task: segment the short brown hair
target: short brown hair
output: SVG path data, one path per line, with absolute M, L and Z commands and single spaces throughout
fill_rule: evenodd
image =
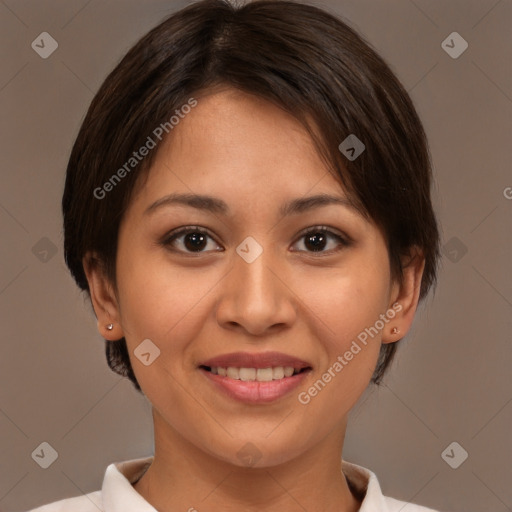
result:
M 222 83 L 266 99 L 285 109 L 305 126 L 331 171 L 340 179 L 353 202 L 382 229 L 387 241 L 392 276 L 400 281 L 402 277 L 401 257 L 414 245 L 421 249 L 425 258 L 420 294 L 422 300 L 435 282 L 439 257 L 439 233 L 430 195 L 432 177 L 429 149 L 424 129 L 407 92 L 382 58 L 354 29 L 337 17 L 317 7 L 288 0 L 259 0 L 240 6 L 233 5 L 227 0 L 201 0 L 171 15 L 136 43 L 108 76 L 93 99 L 72 149 L 68 165 L 63 200 L 65 260 L 79 287 L 90 293 L 81 260 L 89 250 L 95 253 L 107 276 L 115 286 L 115 265 L 119 225 L 137 180 L 148 172 L 157 151 L 152 151 L 108 193 L 108 200 L 99 200 L 96 193 L 147 139 L 156 127 L 164 122 L 196 92 Z M 106 343 L 107 361 L 112 370 L 129 378 L 140 389 L 131 366 L 125 339 Z M 396 351 L 397 343 L 382 344 L 372 382 L 379 384 Z M 365 144 L 365 151 L 355 160 L 348 159 L 337 146 L 352 133 Z

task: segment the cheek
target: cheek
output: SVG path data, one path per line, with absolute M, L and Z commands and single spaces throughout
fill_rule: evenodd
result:
M 319 323 L 325 327 L 325 333 L 331 344 L 338 345 L 341 349 L 347 341 L 354 338 L 367 327 L 374 325 L 380 314 L 384 312 L 387 305 L 387 297 L 389 290 L 389 275 L 383 271 L 386 267 L 379 267 L 366 264 L 363 259 L 354 260 L 337 269 L 327 269 L 323 275 L 319 272 L 301 280 L 296 281 L 297 291 L 304 303 Z
M 345 406 L 353 404 L 366 387 L 373 373 L 381 347 L 382 322 L 379 316 L 387 310 L 388 273 L 381 271 L 387 267 L 372 266 L 361 261 L 336 272 L 331 272 L 322 279 L 316 278 L 314 288 L 312 282 L 302 281 L 305 306 L 313 313 L 309 317 L 315 320 L 311 330 L 324 347 L 320 371 L 322 382 L 318 384 L 317 390 L 323 390 L 323 385 L 329 388 L 329 392 L 323 392 L 324 399 L 317 400 L 317 405 L 324 400 L 340 405 L 340 414 L 345 412 Z M 306 289 L 315 291 L 306 295 Z
M 120 307 L 123 325 L 131 334 L 148 337 L 151 335 L 165 342 L 165 335 L 171 331 L 182 319 L 193 313 L 194 305 L 207 294 L 213 283 L 213 277 L 196 270 L 182 270 L 165 260 L 165 255 L 155 258 L 148 254 L 133 254 L 126 258 L 122 258 L 118 265 L 118 286 L 121 298 Z
M 153 404 L 157 405 L 163 389 L 173 398 L 173 402 L 186 409 L 190 404 L 183 397 L 183 390 L 178 383 L 186 380 L 195 349 L 195 341 L 199 339 L 208 314 L 213 306 L 209 299 L 219 280 L 219 274 L 211 270 L 207 272 L 200 269 L 179 269 L 165 261 L 152 261 L 149 265 L 143 257 L 136 259 L 134 254 L 134 261 L 126 260 L 118 266 L 118 284 L 121 300 L 120 307 L 122 325 L 133 369 L 136 377 L 144 392 Z M 155 345 L 158 356 L 148 367 L 136 357 L 142 342 L 148 339 Z
M 369 384 L 377 362 L 381 345 L 381 333 L 369 335 L 366 329 L 374 325 L 382 311 L 382 296 L 371 295 L 366 287 L 357 286 L 348 278 L 331 283 L 332 287 L 323 297 L 317 297 L 314 308 L 321 313 L 314 326 L 315 340 L 322 347 L 318 352 L 321 356 L 315 377 L 299 391 L 298 402 L 304 406 L 307 413 L 304 417 L 305 424 L 313 428 L 319 416 L 329 418 L 321 428 L 326 432 L 335 424 L 343 420 Z M 343 285 L 341 292 L 336 285 Z

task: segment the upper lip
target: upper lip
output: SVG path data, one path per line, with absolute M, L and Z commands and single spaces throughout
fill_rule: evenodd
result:
M 235 352 L 233 353 L 225 354 L 214 357 L 205 361 L 201 362 L 199 366 L 220 367 L 256 368 L 281 367 L 292 367 L 295 369 L 312 368 L 309 363 L 296 357 L 278 352 L 265 352 L 259 353 Z

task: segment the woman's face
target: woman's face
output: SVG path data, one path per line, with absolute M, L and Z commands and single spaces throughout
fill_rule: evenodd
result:
M 391 308 L 400 295 L 400 288 L 391 282 L 388 255 L 383 234 L 343 200 L 347 198 L 340 183 L 328 173 L 306 131 L 296 120 L 273 105 L 249 95 L 229 89 L 198 98 L 198 104 L 175 127 L 157 155 L 146 182 L 133 197 L 120 228 L 117 262 L 118 302 L 110 309 L 112 319 L 120 324 L 117 338 L 125 335 L 136 378 L 153 406 L 157 435 L 183 439 L 216 458 L 238 465 L 265 466 L 285 462 L 327 439 L 331 432 L 344 432 L 347 414 L 370 382 L 382 343 L 400 339 L 413 319 Z M 272 370 L 272 383 L 234 382 L 229 376 L 213 375 L 200 366 L 210 359 L 234 353 L 264 354 L 270 351 L 301 360 L 310 369 L 295 377 L 283 377 L 279 368 Z M 170 194 L 206 195 L 225 205 L 225 211 L 207 209 L 208 202 L 196 202 L 202 208 L 164 200 Z M 312 204 L 281 214 L 287 204 L 322 194 L 339 198 L 342 203 Z M 252 366 L 287 366 L 286 361 L 256 361 Z M 250 367 L 251 361 L 227 360 L 223 366 Z M 181 234 L 171 240 L 171 231 L 193 226 L 192 234 Z M 400 326 L 400 335 L 390 335 L 393 326 Z M 268 369 L 258 373 L 262 379 L 270 378 Z M 329 233 L 318 233 L 320 226 L 326 226 Z M 253 370 L 241 373 L 252 379 Z M 229 379 L 230 387 L 218 384 Z

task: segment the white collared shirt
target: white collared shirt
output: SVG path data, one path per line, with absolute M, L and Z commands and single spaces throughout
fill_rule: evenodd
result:
M 77 497 L 62 500 L 33 509 L 29 512 L 157 512 L 155 508 L 151 505 L 131 486 L 139 480 L 152 462 L 154 457 L 148 457 L 123 462 L 110 464 L 106 470 L 101 490 Z M 364 467 L 342 460 L 342 470 L 351 487 L 364 496 L 359 512 L 439 512 L 432 509 L 383 496 L 379 483 L 375 474 Z

